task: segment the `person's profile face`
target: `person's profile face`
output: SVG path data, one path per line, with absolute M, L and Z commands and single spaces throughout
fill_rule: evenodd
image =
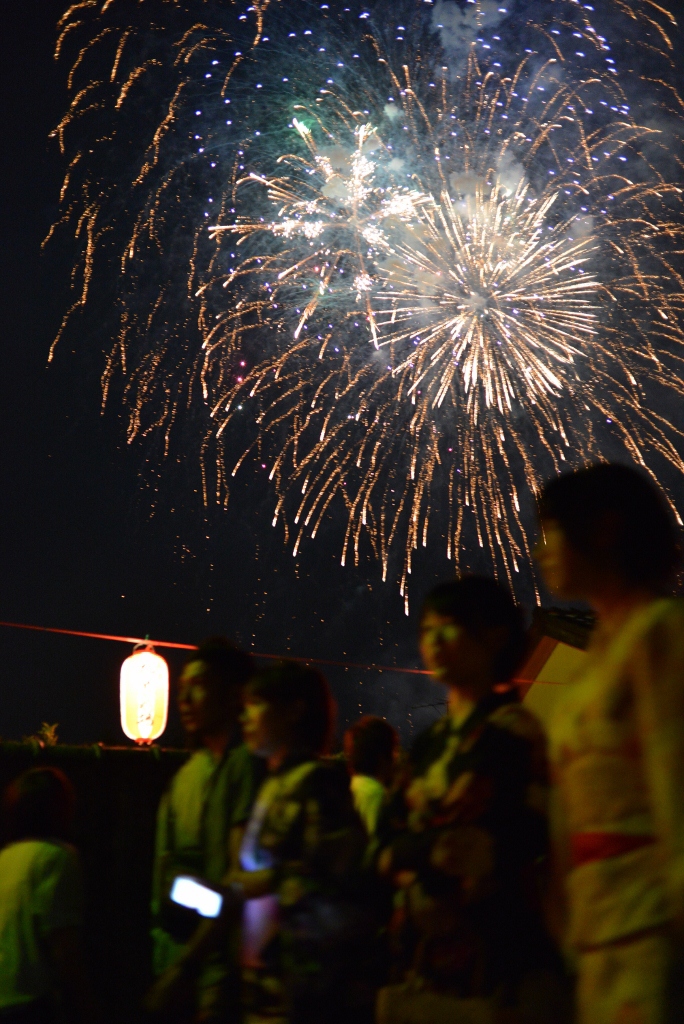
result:
M 210 667 L 201 660 L 189 662 L 184 668 L 178 684 L 178 706 L 182 725 L 187 734 L 196 738 L 218 732 L 229 724 L 230 708 L 225 700 L 221 700 Z
M 575 599 L 585 597 L 586 583 L 585 579 L 588 575 L 588 568 L 579 554 L 572 548 L 563 529 L 558 521 L 549 518 L 541 524 L 539 538 L 533 552 L 534 557 L 540 569 L 545 582 L 551 593 L 564 599 Z
M 471 634 L 459 623 L 451 617 L 428 609 L 422 617 L 419 629 L 419 645 L 421 658 L 425 667 L 436 681 L 450 686 L 471 685 L 488 679 L 491 671 L 492 653 L 489 646 Z
M 283 744 L 285 740 L 284 722 L 275 705 L 265 700 L 259 695 L 248 693 L 245 699 L 241 718 L 244 742 L 251 752 L 262 757 L 268 757 L 275 753 Z

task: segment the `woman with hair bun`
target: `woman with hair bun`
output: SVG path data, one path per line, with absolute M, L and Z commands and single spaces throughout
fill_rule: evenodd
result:
M 559 957 L 545 928 L 539 904 L 538 872 L 547 855 L 545 738 L 536 719 L 521 703 L 511 680 L 524 659 L 527 645 L 522 613 L 506 590 L 490 578 L 470 576 L 438 586 L 426 598 L 420 618 L 419 639 L 422 660 L 434 679 L 447 687 L 448 712 L 417 739 L 410 754 L 407 775 L 390 811 L 396 837 L 379 858 L 380 871 L 393 878 L 399 894 L 394 929 L 404 982 L 381 990 L 378 1002 L 378 1024 L 421 1024 L 427 1020 L 461 1024 L 465 1021 L 491 1021 L 498 1012 L 505 1020 L 560 1024 L 566 1009 Z
M 566 940 L 577 951 L 579 1024 L 660 1024 L 684 1020 L 682 940 L 684 936 L 684 601 L 670 597 L 679 560 L 676 525 L 662 495 L 646 476 L 626 466 L 601 464 L 560 477 L 546 485 L 540 503 L 541 537 L 535 554 L 550 591 L 565 600 L 584 600 L 595 610 L 597 622 L 584 669 L 557 709 L 551 728 L 551 756 L 558 797 L 557 847 L 567 903 Z

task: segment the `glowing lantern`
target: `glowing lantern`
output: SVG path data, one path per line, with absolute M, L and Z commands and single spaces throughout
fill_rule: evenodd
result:
M 121 726 L 126 736 L 140 744 L 150 744 L 163 733 L 167 723 L 169 692 L 169 676 L 167 663 L 163 658 L 155 653 L 153 647 L 140 645 L 122 664 L 120 679 L 120 694 Z

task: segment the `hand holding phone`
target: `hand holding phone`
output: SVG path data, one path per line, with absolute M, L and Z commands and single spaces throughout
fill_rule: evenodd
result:
M 217 918 L 221 913 L 224 898 L 222 893 L 202 880 L 188 875 L 177 875 L 173 882 L 170 893 L 170 900 L 179 905 L 195 911 L 204 918 Z

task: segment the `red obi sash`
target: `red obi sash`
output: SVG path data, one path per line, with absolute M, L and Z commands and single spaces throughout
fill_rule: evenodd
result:
M 655 842 L 654 836 L 645 835 L 631 835 L 619 833 L 589 832 L 572 835 L 570 841 L 572 866 L 576 868 L 587 863 L 619 856 Z

